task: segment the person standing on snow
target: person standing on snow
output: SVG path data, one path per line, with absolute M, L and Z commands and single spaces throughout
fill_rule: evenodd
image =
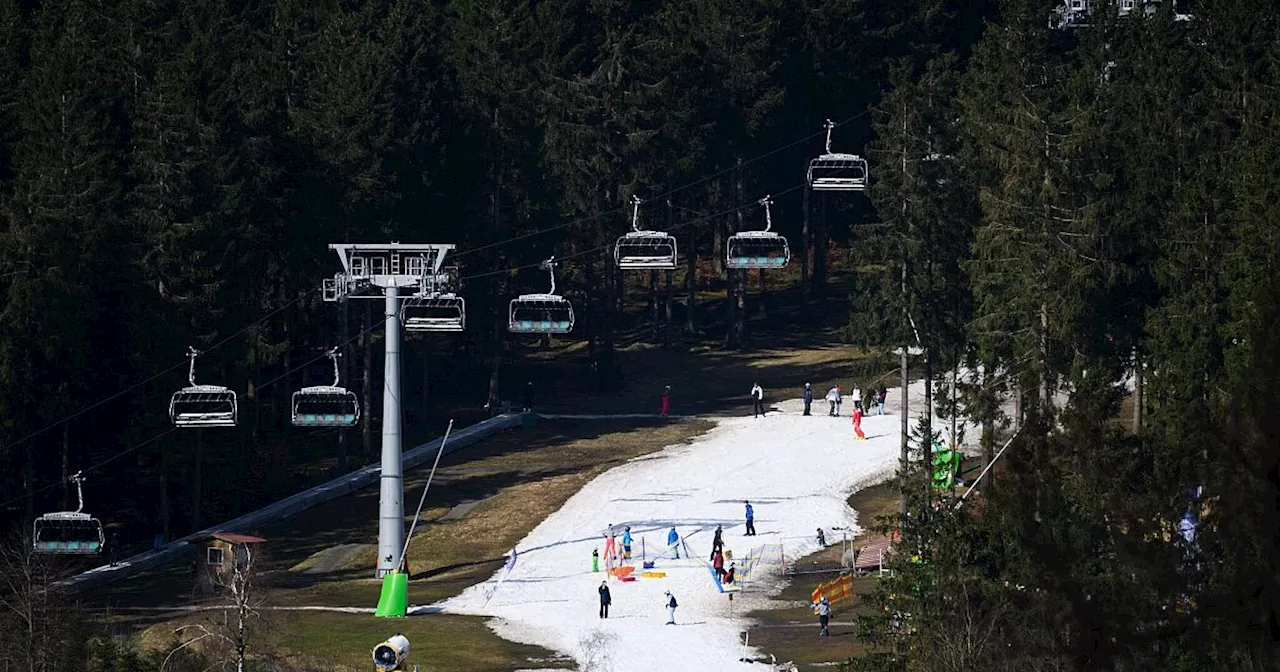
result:
M 623 554 L 625 559 L 629 561 L 632 556 L 631 545 L 632 547 L 632 536 L 630 532 L 630 527 L 626 525 L 622 536 Z
M 673 526 L 670 530 L 667 536 L 667 542 L 669 546 L 674 552 L 675 559 L 680 559 L 679 550 L 679 537 L 675 527 Z
M 668 416 L 669 411 L 670 391 L 671 389 L 669 385 L 665 387 L 661 400 L 661 415 L 664 417 Z
M 712 561 L 711 563 L 718 580 L 722 580 L 725 572 L 724 567 L 723 553 L 720 551 L 714 551 L 712 557 Z
M 675 597 L 671 594 L 670 590 L 665 592 L 666 602 L 666 606 L 668 614 L 668 620 L 666 624 L 675 624 L 674 615 L 678 604 Z
M 735 581 L 735 563 L 731 562 L 728 570 L 726 571 L 722 581 L 724 585 L 732 585 Z
M 835 386 L 829 390 L 825 398 L 829 403 L 830 406 L 829 411 L 829 416 L 834 417 L 837 415 L 837 405 L 839 402 L 840 396 L 839 387 Z
M 811 405 L 813 400 L 813 392 L 810 383 L 806 382 L 803 391 L 803 399 L 804 405 L 803 416 L 810 416 Z
M 756 536 L 756 532 L 754 524 L 754 513 L 753 508 L 748 501 L 744 500 L 745 508 L 745 515 L 746 531 L 745 536 Z
M 757 382 L 751 390 L 751 394 L 753 401 L 753 407 L 754 417 L 758 417 L 761 415 L 765 414 L 762 400 L 763 398 L 763 391 Z
M 863 398 L 861 390 L 855 382 L 852 386 L 850 395 L 852 399 L 854 407 L 859 411 L 863 411 Z
M 599 553 L 598 549 L 593 548 L 592 555 L 592 572 L 599 572 Z
M 599 618 L 608 618 L 608 613 L 611 602 L 611 595 L 610 590 L 605 581 L 603 581 L 598 589 L 600 605 L 599 614 Z
M 882 386 L 877 394 L 876 399 L 878 407 L 878 415 L 885 415 L 885 405 L 887 398 L 887 388 Z
M 862 409 L 859 407 L 855 406 L 852 416 L 853 429 L 857 440 L 865 440 L 866 437 L 861 428 L 861 422 L 863 414 Z
M 714 558 L 715 553 L 723 549 L 722 530 L 722 526 L 718 524 L 714 534 L 712 545 L 712 558 Z
M 816 609 L 819 618 L 820 626 L 819 636 L 828 636 L 829 632 L 828 628 L 830 613 L 830 607 L 828 599 L 824 596 L 819 602 Z

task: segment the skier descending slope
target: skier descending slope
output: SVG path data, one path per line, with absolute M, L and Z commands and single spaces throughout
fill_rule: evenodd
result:
M 861 408 L 856 405 L 851 415 L 852 419 L 853 429 L 857 440 L 864 440 L 867 438 L 861 428 L 861 423 L 863 412 Z

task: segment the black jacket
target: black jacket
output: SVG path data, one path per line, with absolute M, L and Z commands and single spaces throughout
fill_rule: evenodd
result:
M 603 605 L 607 605 L 611 604 L 611 597 L 609 587 L 601 585 L 598 589 L 600 597 L 600 603 Z

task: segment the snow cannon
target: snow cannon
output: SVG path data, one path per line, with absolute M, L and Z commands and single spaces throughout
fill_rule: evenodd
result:
M 399 672 L 410 651 L 410 642 L 402 635 L 398 633 L 373 649 L 373 659 L 376 670 L 380 672 Z

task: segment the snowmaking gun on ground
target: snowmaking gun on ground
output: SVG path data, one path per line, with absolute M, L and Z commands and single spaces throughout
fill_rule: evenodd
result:
M 401 672 L 410 649 L 410 642 L 402 635 L 398 633 L 375 647 L 372 654 L 375 668 L 378 672 Z

